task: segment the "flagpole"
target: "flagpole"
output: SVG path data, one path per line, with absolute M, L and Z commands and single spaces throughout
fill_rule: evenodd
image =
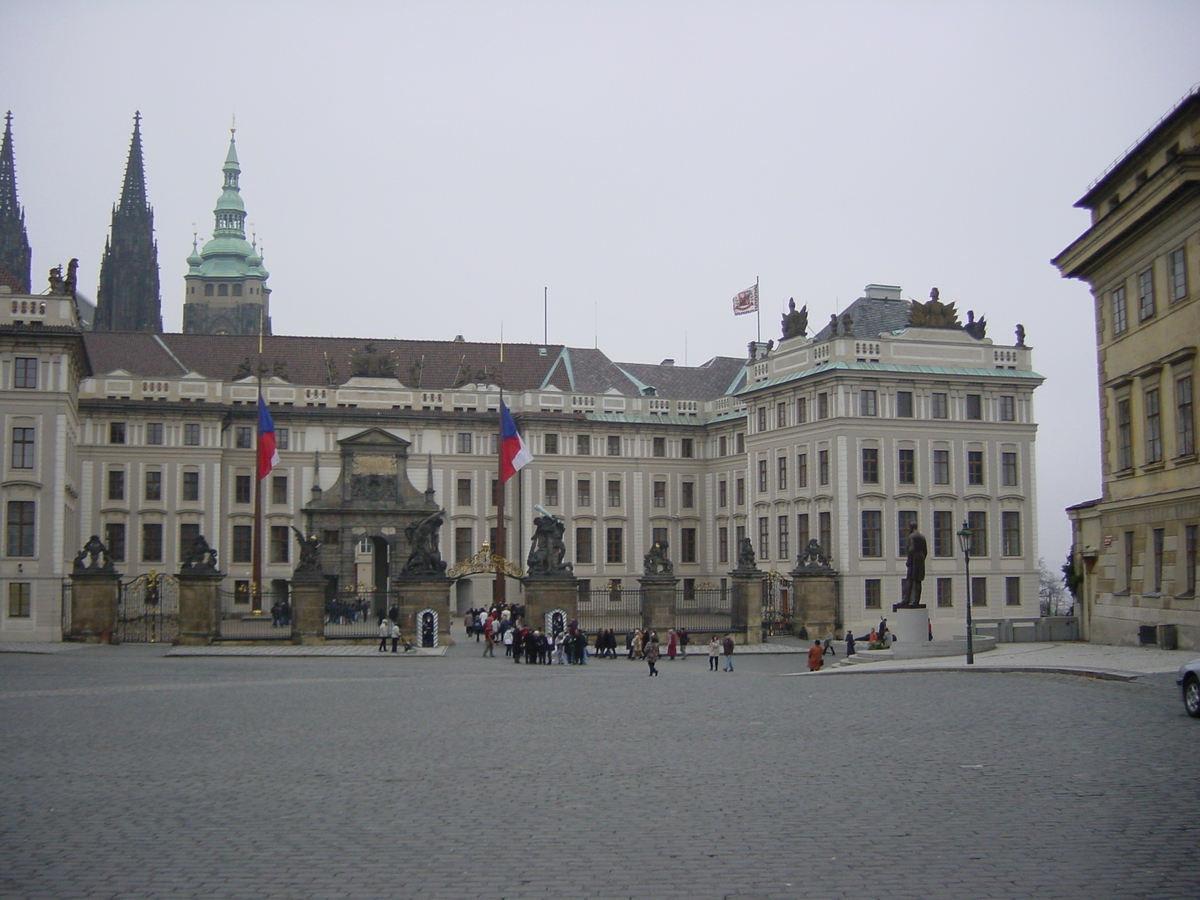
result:
M 757 341 L 761 344 L 761 301 L 759 287 L 759 276 L 756 275 L 756 285 L 755 289 L 756 311 Z
M 499 368 L 497 379 L 500 392 L 500 404 L 497 410 L 497 494 L 496 498 L 497 514 L 496 545 L 492 549 L 493 557 L 506 558 L 505 498 L 506 488 L 503 478 L 503 456 L 504 450 L 503 417 L 502 411 L 504 404 L 503 375 L 503 328 L 501 325 L 501 336 L 499 352 Z M 503 605 L 506 601 L 506 587 L 505 576 L 498 565 L 494 573 L 493 594 L 493 605 Z
M 262 543 L 263 539 L 262 512 L 262 480 L 258 476 L 259 442 L 261 438 L 258 425 L 258 403 L 262 398 L 262 376 L 263 314 L 260 307 L 258 360 L 256 365 L 257 377 L 257 394 L 255 406 L 254 481 L 254 537 L 252 553 L 251 615 L 262 615 L 261 581 L 262 577 Z

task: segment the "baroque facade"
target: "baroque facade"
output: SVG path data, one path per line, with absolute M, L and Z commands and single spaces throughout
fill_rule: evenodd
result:
M 1053 260 L 1064 276 L 1084 280 L 1093 294 L 1098 361 L 1102 446 L 1102 497 L 1071 507 L 1074 566 L 1080 578 L 1081 623 L 1088 640 L 1119 644 L 1153 643 L 1191 649 L 1200 648 L 1200 613 L 1196 590 L 1200 520 L 1200 460 L 1196 452 L 1194 396 L 1200 316 L 1200 91 L 1196 88 L 1097 181 L 1076 205 L 1091 211 L 1091 227 Z

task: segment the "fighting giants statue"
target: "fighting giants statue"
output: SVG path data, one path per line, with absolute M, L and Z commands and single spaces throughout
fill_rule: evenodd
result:
M 673 564 L 667 555 L 669 544 L 665 541 L 656 541 L 644 556 L 644 575 L 650 577 L 673 576 Z
M 211 547 L 203 536 L 198 535 L 191 543 L 183 558 L 181 565 L 181 571 L 196 572 L 216 572 L 217 551 Z
M 809 540 L 798 562 L 801 567 L 809 569 L 827 569 L 831 568 L 829 558 L 823 553 L 819 542 L 815 538 Z
M 527 573 L 532 576 L 550 576 L 572 574 L 573 564 L 564 561 L 566 550 L 564 538 L 565 530 L 565 523 L 540 506 L 534 507 L 543 514 L 534 520 L 535 532 L 532 537 L 530 550 L 527 560 Z
M 756 557 L 751 539 L 748 536 L 741 539 L 738 549 L 738 557 L 737 566 L 735 571 L 757 571 Z
M 96 572 L 112 572 L 114 567 L 107 547 L 101 540 L 98 535 L 92 535 L 75 558 L 73 568 L 75 572 L 91 571 Z
M 294 571 L 299 572 L 319 572 L 323 571 L 319 558 L 319 550 L 321 543 L 316 535 L 306 537 L 297 527 L 291 526 L 300 547 L 300 560 Z
M 439 546 L 439 533 L 443 520 L 443 510 L 439 510 L 424 519 L 406 526 L 405 533 L 411 548 L 410 554 L 401 574 L 407 576 L 420 576 L 424 575 L 443 576 L 448 565 L 441 557 Z

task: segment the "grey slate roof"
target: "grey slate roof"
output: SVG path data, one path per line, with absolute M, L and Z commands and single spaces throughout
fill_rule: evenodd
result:
M 860 297 L 838 315 L 839 320 L 848 311 L 852 317 L 851 336 L 872 339 L 880 334 L 907 328 L 909 324 L 911 306 L 909 302 L 904 300 L 885 300 Z M 829 321 L 813 337 L 814 342 L 827 340 L 831 337 Z

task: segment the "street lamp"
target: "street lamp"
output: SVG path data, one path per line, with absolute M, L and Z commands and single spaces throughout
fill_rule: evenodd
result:
M 966 571 L 966 623 L 967 631 L 966 638 L 967 642 L 966 663 L 972 666 L 974 662 L 971 584 L 970 567 L 970 551 L 973 538 L 973 530 L 964 522 L 961 530 L 956 533 L 964 555 Z

